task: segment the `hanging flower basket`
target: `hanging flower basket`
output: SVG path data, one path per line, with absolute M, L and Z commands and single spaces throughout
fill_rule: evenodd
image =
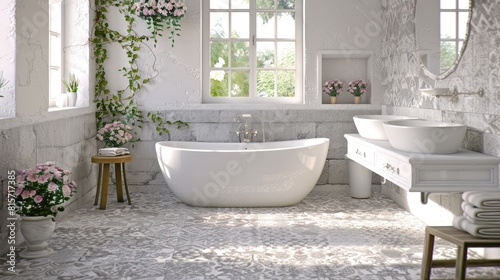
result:
M 143 19 L 147 22 L 148 27 L 151 31 L 155 42 L 155 48 L 157 41 L 157 36 L 162 36 L 161 32 L 164 30 L 170 30 L 170 34 L 169 38 L 172 42 L 173 47 L 175 40 L 175 36 L 180 36 L 180 32 L 181 28 L 180 21 L 186 13 L 187 9 L 185 3 L 180 0 L 138 0 L 131 7 L 132 11 L 139 17 Z

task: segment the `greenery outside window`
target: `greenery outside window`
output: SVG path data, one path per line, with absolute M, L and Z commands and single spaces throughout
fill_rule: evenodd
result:
M 469 8 L 469 0 L 440 0 L 440 46 L 441 50 L 440 69 L 442 73 L 449 69 L 454 62 L 464 42 L 468 20 Z
M 63 66 L 63 54 L 62 50 L 63 42 L 63 0 L 50 0 L 49 3 L 49 95 L 50 103 L 49 107 L 55 107 L 55 100 L 62 92 Z
M 203 53 L 203 102 L 208 103 L 302 103 L 302 52 L 302 0 L 210 0 L 202 2 L 203 15 L 202 19 Z

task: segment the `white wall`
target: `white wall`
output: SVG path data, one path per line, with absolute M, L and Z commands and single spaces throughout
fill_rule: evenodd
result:
M 0 72 L 3 72 L 3 76 L 7 81 L 8 83 L 5 88 L 0 90 L 0 95 L 5 96 L 0 98 L 0 118 L 6 118 L 15 116 L 15 87 L 16 83 L 15 80 L 16 76 L 15 57 L 16 42 L 15 9 L 15 0 L 3 0 L 0 9 L 0 24 L 3 28 L 0 29 L 0 41 L 2 46 L 0 49 Z

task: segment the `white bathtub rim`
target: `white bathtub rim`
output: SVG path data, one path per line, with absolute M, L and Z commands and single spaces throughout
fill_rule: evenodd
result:
M 318 146 L 330 141 L 330 139 L 322 137 L 324 138 L 312 138 L 292 140 L 277 141 L 244 143 L 230 142 L 209 142 L 187 141 L 158 141 L 155 145 L 182 151 L 193 152 L 200 152 L 204 153 L 207 152 L 211 153 L 215 152 L 220 153 L 227 153 L 236 152 L 240 153 L 251 152 L 266 152 L 290 150 Z M 172 144 L 204 145 L 202 144 L 218 146 L 220 148 L 227 146 L 239 147 L 240 149 L 218 149 L 214 147 L 209 149 L 203 147 L 197 148 L 189 147 L 191 148 L 173 146 Z M 299 143 L 302 142 L 313 142 L 312 144 L 296 145 L 284 147 L 266 148 L 266 144 L 276 145 L 281 144 L 286 144 Z M 246 147 L 251 147 L 251 149 L 243 149 Z

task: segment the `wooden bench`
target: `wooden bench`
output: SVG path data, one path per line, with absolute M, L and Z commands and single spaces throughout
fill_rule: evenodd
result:
M 100 204 L 100 209 L 106 209 L 109 182 L 110 172 L 110 164 L 115 164 L 116 189 L 117 197 L 117 202 L 123 202 L 122 177 L 123 174 L 123 180 L 125 187 L 128 203 L 130 206 L 131 202 L 126 178 L 125 163 L 132 161 L 132 155 L 115 156 L 111 157 L 107 156 L 100 156 L 96 155 L 91 157 L 91 163 L 99 163 L 99 169 L 96 193 L 94 205 L 97 205 L 100 190 L 101 182 L 102 184 L 102 188 Z
M 421 279 L 426 280 L 430 279 L 431 272 L 431 268 L 446 267 L 455 267 L 455 279 L 460 280 L 465 279 L 467 267 L 481 267 L 496 266 L 500 267 L 500 260 L 482 259 L 467 260 L 468 248 L 500 248 L 500 239 L 487 239 L 475 237 L 464 231 L 459 230 L 451 226 L 427 226 L 425 230 L 425 240 L 421 272 Z M 457 255 L 456 259 L 444 260 L 432 260 L 433 255 L 434 241 L 436 236 L 457 245 Z

